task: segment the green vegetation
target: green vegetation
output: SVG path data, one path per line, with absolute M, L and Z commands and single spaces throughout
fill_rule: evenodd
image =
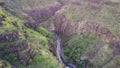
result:
M 41 0 L 43 1 L 39 0 L 35 0 L 37 1 L 31 0 L 13 0 L 15 1 L 11 0 L 9 1 L 7 0 L 0 0 L 6 3 L 10 8 L 15 9 L 25 10 L 29 10 L 37 8 L 42 8 L 50 6 L 56 5 L 55 2 L 56 4 L 56 0 L 51 0 L 51 2 L 48 1 L 50 0 Z
M 35 30 L 37 31 L 44 36 L 52 39 L 55 39 L 52 33 L 51 33 L 47 30 L 42 27 L 39 27 Z
M 65 56 L 66 56 L 68 61 L 72 62 L 73 61 L 77 64 L 78 68 L 82 68 L 84 64 L 85 61 L 81 61 L 80 58 L 87 50 L 92 44 L 96 42 L 98 38 L 96 38 L 98 37 L 90 33 L 84 33 L 81 35 L 74 35 L 69 37 L 64 43 L 65 43 L 64 46 L 65 52 L 64 50 Z
M 7 68 L 11 68 L 11 65 L 9 64 L 10 63 L 4 60 L 0 60 L 0 68 L 4 68 L 2 67 Z
M 118 0 L 65 0 L 63 1 L 55 0 L 6 0 L 0 0 L 0 68 L 12 68 L 12 66 L 19 68 L 63 68 L 63 65 L 59 63 L 55 56 L 52 54 L 57 55 L 55 54 L 54 54 L 56 49 L 55 42 L 56 41 L 53 33 L 49 31 L 53 29 L 54 28 L 56 33 L 61 37 L 61 40 L 63 44 L 64 49 L 65 61 L 66 59 L 68 63 L 74 64 L 79 68 L 84 68 L 85 63 L 88 62 L 88 67 L 90 68 L 94 68 L 94 65 L 96 65 L 96 68 L 101 68 L 101 67 L 111 56 L 115 48 L 113 48 L 115 44 L 113 44 L 119 41 L 117 40 L 116 42 L 116 40 L 120 35 L 120 1 Z M 120 56 L 115 56 L 112 60 L 107 62 L 108 64 L 105 65 L 104 68 L 119 68 L 120 66 Z M 96 26 L 94 27 L 90 26 L 86 23 L 92 23 L 90 22 L 99 23 L 94 25 Z M 102 29 L 99 30 L 99 25 L 97 24 L 101 24 L 101 28 L 107 28 L 109 31 Z M 86 33 L 89 32 L 89 28 L 90 28 L 92 33 L 92 29 L 94 34 L 90 33 Z M 83 31 L 87 32 L 80 35 L 76 35 L 82 32 Z M 117 49 L 115 53 L 119 52 L 120 48 Z M 112 40 L 114 41 L 106 42 L 106 40 Z M 113 39 L 114 37 L 110 37 L 115 35 L 115 41 Z M 109 47 L 111 44 L 111 48 Z M 116 48 L 118 47 L 120 46 L 116 46 Z M 97 34 L 98 36 L 94 35 Z M 107 33 L 108 37 L 106 35 Z M 84 25 L 85 22 L 86 24 Z M 100 38 L 97 37 L 99 36 Z M 80 59 L 83 58 L 82 60 Z M 83 24 L 83 28 L 82 27 Z
M 9 66 L 14 65 L 18 67 L 16 68 L 58 68 L 58 67 L 62 68 L 62 66 L 49 51 L 48 45 L 49 47 L 48 40 L 49 39 L 51 39 L 52 42 L 54 39 L 53 34 L 42 27 L 40 25 L 36 31 L 32 29 L 25 26 L 24 25 L 24 21 L 20 19 L 17 17 L 16 17 L 7 11 L 4 10 L 4 8 L 0 7 L 0 18 L 1 22 L 0 27 L 0 49 L 1 49 L 4 51 L 0 52 L 0 58 L 7 61 L 7 64 L 3 64 L 3 61 L 0 61 L 0 66 L 7 66 L 4 68 L 12 68 Z M 19 58 L 15 56 L 23 57 L 18 59 L 16 58 Z M 3 56 L 5 57 L 2 57 Z M 30 60 L 27 60 L 28 59 Z

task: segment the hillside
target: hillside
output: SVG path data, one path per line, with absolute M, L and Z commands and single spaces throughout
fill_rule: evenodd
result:
M 0 64 L 1 68 L 54 68 L 120 68 L 120 1 L 118 0 L 0 0 Z
M 6 7 L 4 7 L 0 6 L 0 60 L 1 58 L 0 64 L 0 68 L 31 68 L 35 67 L 36 68 L 56 68 L 58 65 L 61 68 L 62 66 L 62 65 L 58 63 L 58 62 L 54 57 L 49 51 L 48 40 L 52 41 L 50 42 L 54 41 L 54 37 L 53 34 L 42 27 L 38 25 L 39 26 L 35 27 L 36 29 L 36 30 L 32 28 L 33 27 L 28 27 L 24 25 L 27 22 L 23 20 L 21 20 L 18 16 L 18 18 L 10 13 L 10 12 L 6 10 Z M 27 17 L 26 14 L 21 14 L 21 16 L 26 17 Z M 39 31 L 37 31 L 38 28 Z M 40 32 L 41 30 L 42 32 L 42 33 Z M 30 22 L 32 21 L 27 21 Z M 45 36 L 48 35 L 47 37 Z

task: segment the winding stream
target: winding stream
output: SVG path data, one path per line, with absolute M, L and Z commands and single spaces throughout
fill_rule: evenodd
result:
M 64 49 L 62 49 L 61 38 L 60 38 L 58 33 L 54 32 L 53 32 L 55 36 L 56 40 L 57 48 L 56 49 L 57 57 L 59 61 L 59 62 L 63 64 L 65 68 L 77 68 L 72 64 L 70 64 L 65 61 L 63 55 L 62 56 L 63 52 L 62 50 Z

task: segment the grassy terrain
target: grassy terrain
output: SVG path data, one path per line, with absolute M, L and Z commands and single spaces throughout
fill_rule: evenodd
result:
M 106 0 L 102 1 L 96 0 L 79 0 L 81 1 L 76 0 L 74 2 L 70 1 L 70 3 L 65 4 L 63 8 L 57 12 L 55 16 L 51 19 L 56 29 L 56 30 L 61 36 L 63 41 L 64 51 L 65 56 L 68 61 L 68 63 L 70 62 L 74 64 L 77 64 L 75 65 L 79 67 L 77 68 L 83 68 L 83 64 L 84 65 L 86 60 L 81 62 L 80 60 L 81 54 L 82 53 L 84 57 L 87 55 L 87 59 L 91 60 L 90 61 L 90 63 L 95 64 L 98 68 L 102 66 L 111 56 L 113 48 L 111 50 L 109 47 L 111 44 L 104 41 L 100 42 L 101 39 L 99 37 L 99 39 L 97 42 L 96 39 L 91 39 L 91 36 L 87 35 L 88 36 L 87 38 L 82 35 L 76 34 L 74 33 L 81 32 L 75 30 L 80 30 L 81 23 L 85 23 L 87 22 L 92 24 L 91 22 L 99 23 L 102 26 L 108 29 L 111 33 L 112 34 L 118 38 L 120 35 L 120 20 L 120 2 L 117 0 L 112 0 L 110 1 Z M 117 67 L 120 65 L 117 65 L 116 59 L 113 59 L 104 67 L 106 68 L 113 67 Z M 106 31 L 104 29 L 100 31 L 102 32 Z M 97 36 L 93 34 L 92 37 L 96 37 Z M 95 41 L 91 44 L 90 42 L 94 41 L 93 40 Z M 92 54 L 93 56 L 95 52 L 95 56 L 93 57 Z M 85 46 L 81 47 L 79 47 L 83 45 Z M 75 34 L 74 36 L 71 34 Z M 66 36 L 63 35 L 67 35 L 68 36 Z M 83 38 L 79 38 L 82 37 L 83 36 Z M 93 58 L 91 58 L 92 55 Z M 116 58 L 118 56 L 114 57 Z M 80 24 L 75 24 L 78 23 Z M 84 30 L 83 28 L 82 30 Z M 97 28 L 96 29 L 97 31 Z
M 87 50 L 87 49 L 93 45 L 93 43 L 95 43 L 96 42 L 98 38 L 92 34 L 84 33 L 81 35 L 75 35 L 71 36 L 67 39 L 66 39 L 64 43 L 65 43 L 64 46 L 65 46 L 64 49 L 65 56 L 67 57 L 68 62 L 71 62 L 76 63 L 78 68 L 83 68 L 84 66 L 84 61 L 81 61 L 80 58 Z
M 6 12 L 5 8 L 0 7 L 0 47 L 1 51 L 0 54 L 0 58 L 3 60 L 0 60 L 0 65 L 1 67 L 5 66 L 5 68 L 11 68 L 13 66 L 17 66 L 17 68 L 49 68 L 47 67 L 52 68 L 58 68 L 58 67 L 62 68 L 62 65 L 58 63 L 58 62 L 53 55 L 49 52 L 49 48 L 48 45 L 49 47 L 48 40 L 49 40 L 53 41 L 54 39 L 53 34 L 42 27 L 37 26 L 36 30 L 29 28 L 25 26 L 24 25 L 24 21 L 16 17 L 7 11 Z M 4 62 L 5 61 L 7 62 Z
M 31 0 L 26 1 L 28 0 L 13 0 L 15 1 L 11 0 L 0 0 L 3 1 L 7 4 L 5 5 L 7 5 L 11 8 L 13 9 L 20 10 L 31 10 L 35 9 L 42 8 L 50 6 L 54 6 L 55 5 L 59 3 L 55 0 L 50 0 L 52 1 L 46 0 L 35 0 L 37 1 Z
M 22 57 L 22 61 L 18 60 L 16 60 L 14 56 L 15 56 L 14 52 L 8 53 L 1 53 L 5 56 L 1 57 L 1 63 L 0 64 L 4 66 L 16 65 L 20 67 L 21 68 L 25 68 L 26 64 L 28 64 L 28 60 L 26 60 L 25 56 L 30 57 L 30 58 L 29 62 L 33 62 L 31 64 L 26 67 L 31 68 L 55 68 L 62 67 L 62 65 L 58 63 L 58 61 L 54 59 L 53 55 L 49 52 L 48 41 L 49 40 L 53 41 L 53 43 L 55 39 L 52 33 L 47 30 L 38 24 L 30 23 L 37 21 L 37 23 L 43 23 L 40 25 L 42 25 L 50 30 L 51 28 L 55 28 L 55 31 L 60 35 L 63 42 L 64 51 L 65 57 L 68 63 L 72 63 L 76 65 L 77 67 L 78 68 L 83 68 L 86 62 L 88 62 L 88 67 L 93 68 L 95 65 L 97 68 L 101 68 L 101 67 L 111 56 L 114 48 L 110 48 L 111 42 L 110 43 L 105 41 L 98 37 L 101 35 L 99 33 L 103 33 L 103 37 L 107 30 L 106 31 L 101 29 L 100 31 L 98 30 L 98 34 L 97 36 L 91 32 L 92 33 L 88 33 L 78 34 L 82 31 L 80 31 L 81 23 L 85 23 L 87 22 L 92 24 L 91 22 L 99 23 L 102 26 L 108 29 L 112 35 L 113 35 L 118 38 L 120 35 L 120 1 L 118 0 L 63 0 L 50 0 L 52 1 L 46 0 L 35 0 L 37 1 L 31 0 L 17 0 L 9 2 L 7 1 L 9 0 L 0 0 L 5 2 L 10 8 L 17 10 L 17 11 L 26 10 L 30 11 L 30 13 L 28 13 L 35 21 L 28 20 L 30 21 L 25 20 L 25 21 L 23 21 L 27 15 L 25 14 L 21 15 L 17 14 L 20 18 L 16 17 L 15 13 L 12 14 L 7 11 L 5 11 L 1 6 L 0 9 L 0 48 L 13 48 L 10 46 L 14 45 L 19 46 L 24 43 L 26 49 L 22 48 L 17 50 L 18 55 L 26 55 Z M 117 55 L 107 64 L 103 67 L 108 68 L 118 68 L 120 67 L 120 63 L 119 56 Z M 25 53 L 29 51 L 33 56 L 35 53 L 34 59 L 31 58 L 31 55 L 30 56 Z M 60 1 L 64 3 L 63 7 L 59 8 Z M 26 22 L 27 21 L 28 25 L 24 25 L 23 23 Z M 81 57 L 85 59 L 81 61 Z M 92 28 L 97 31 L 97 26 L 96 29 Z M 3 61 L 7 61 L 8 62 L 3 62 Z M 3 50 L 6 51 L 6 49 Z M 38 8 L 43 8 L 41 9 Z M 14 36 L 11 35 L 13 34 Z M 13 60 L 10 59 L 15 59 Z

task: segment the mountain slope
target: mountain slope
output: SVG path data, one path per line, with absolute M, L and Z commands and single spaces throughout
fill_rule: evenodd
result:
M 6 40 L 9 41 L 9 37 L 11 42 L 7 42 L 11 44 L 10 46 L 14 45 L 14 42 L 17 45 L 21 46 L 22 44 L 27 45 L 23 50 L 23 54 L 21 55 L 25 55 L 24 50 L 27 52 L 28 51 L 33 53 L 37 56 L 34 56 L 37 60 L 32 59 L 35 63 L 39 59 L 42 62 L 38 65 L 44 66 L 41 68 L 48 68 L 49 65 L 52 68 L 60 67 L 61 68 L 61 63 L 60 66 L 57 66 L 58 61 L 56 61 L 49 51 L 49 48 L 56 56 L 56 51 L 55 40 L 54 35 L 50 32 L 47 30 L 51 30 L 53 31 L 60 36 L 61 41 L 60 43 L 62 44 L 61 47 L 63 50 L 63 54 L 64 58 L 63 58 L 68 64 L 72 64 L 78 68 L 88 68 L 86 67 L 95 68 L 103 68 L 101 67 L 108 68 L 119 68 L 120 66 L 120 59 L 119 61 L 120 55 L 120 42 L 119 44 L 120 38 L 120 1 L 118 0 L 0 0 L 5 2 L 13 11 L 11 13 L 11 10 L 7 12 L 5 10 L 7 9 L 1 9 L 1 19 L 2 23 L 0 23 L 2 27 L 0 27 L 3 30 L 0 30 L 1 35 L 0 39 L 6 38 L 5 39 L 5 40 L 2 40 L 1 45 L 5 45 L 3 44 L 6 43 Z M 2 60 L 7 59 L 7 57 L 1 58 L 1 62 L 4 66 L 7 63 L 8 67 L 10 64 L 13 65 L 11 60 L 8 60 L 11 58 L 15 59 L 13 58 L 15 57 L 11 57 L 10 56 L 7 61 L 11 63 L 3 62 Z M 24 65 L 28 64 L 26 61 L 21 63 Z M 50 45 L 50 48 L 48 47 L 49 43 L 53 45 Z M 11 38 L 14 34 L 13 40 L 12 38 Z M 27 58 L 23 58 L 24 61 Z M 17 62 L 22 62 L 18 60 L 17 60 Z M 24 22 L 25 23 L 20 23 L 20 22 Z M 10 37 L 8 36 L 5 35 L 10 35 Z M 8 17 L 7 19 L 6 21 L 6 17 Z M 5 54 L 5 56 L 9 56 L 7 55 Z M 49 55 L 50 53 L 50 57 L 48 57 Z M 31 60 L 31 56 L 29 56 L 30 58 Z M 3 23 L 6 22 L 7 20 L 7 23 Z M 7 46 L 8 44 L 5 44 Z M 7 29 L 7 34 L 6 32 Z M 22 54 L 17 54 L 20 55 Z
M 29 27 L 29 28 L 24 25 L 25 21 L 20 19 L 20 18 L 13 15 L 8 11 L 7 11 L 5 7 L 0 6 L 0 60 L 1 58 L 0 63 L 1 68 L 5 67 L 6 68 L 10 68 L 14 67 L 21 68 L 34 68 L 32 67 L 39 68 L 54 68 L 58 67 L 62 68 L 62 65 L 58 63 L 58 62 L 55 58 L 49 51 L 49 47 L 48 40 L 54 40 L 53 34 L 42 27 L 41 26 L 37 26 L 36 29 L 40 31 L 37 31 Z M 48 35 L 48 37 L 45 36 Z M 32 21 L 27 21 L 30 22 Z M 26 17 L 25 15 L 24 17 Z M 41 32 L 42 30 L 42 34 Z

